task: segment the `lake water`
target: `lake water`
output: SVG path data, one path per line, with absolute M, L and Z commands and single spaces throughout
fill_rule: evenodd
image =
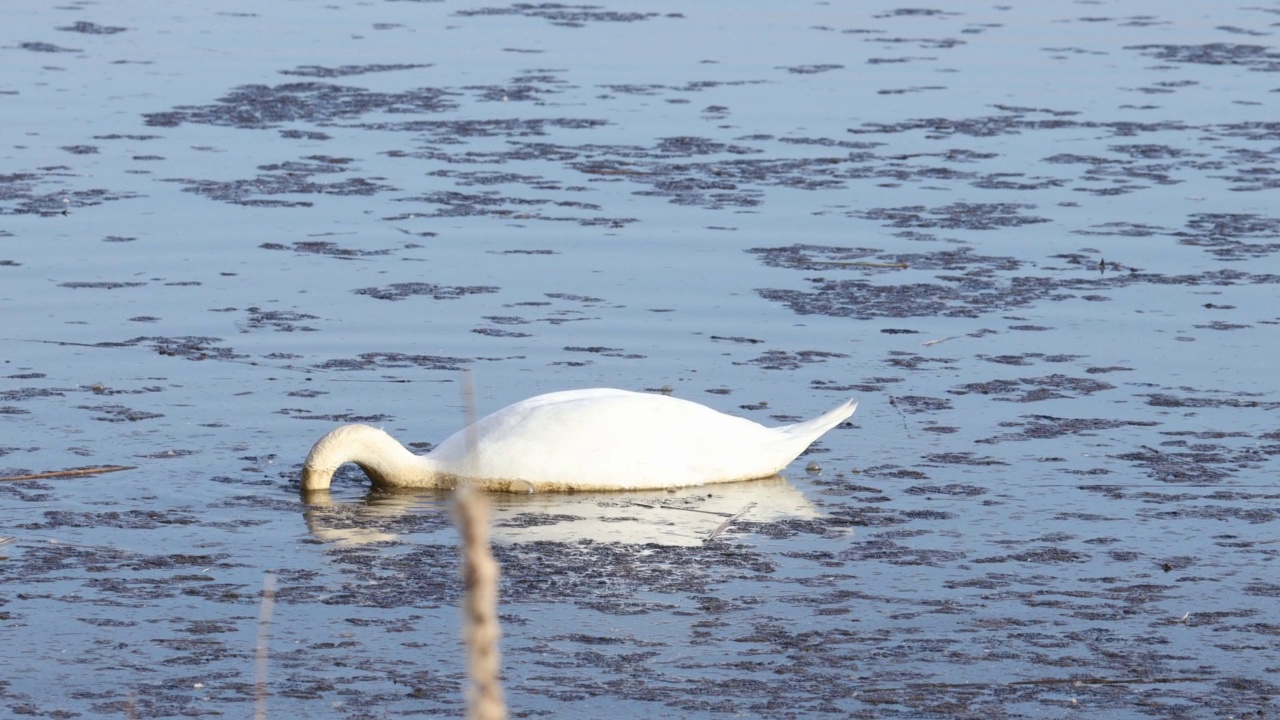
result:
M 494 497 L 505 689 L 514 717 L 1273 717 L 1280 709 L 1280 512 L 1277 354 L 1280 349 L 1280 49 L 1280 5 L 1126 1 L 896 6 L 857 3 L 563 4 L 412 2 L 37 3 L 18 0 L 0 8 L 0 360 L 0 477 L 92 466 L 130 466 L 112 474 L 0 482 L 2 707 L 15 717 L 248 717 L 255 707 L 256 649 L 267 641 L 267 708 L 272 717 L 374 718 L 463 713 L 457 542 L 447 493 L 373 493 L 357 469 L 343 471 L 325 500 L 304 503 L 296 476 L 310 444 L 340 422 L 373 422 L 422 451 L 463 424 L 462 372 L 470 370 L 482 413 L 541 392 L 592 385 L 667 392 L 772 425 L 812 416 L 856 396 L 860 409 L 779 479 L 669 493 Z M 279 590 L 267 635 L 260 635 L 260 598 L 269 577 Z

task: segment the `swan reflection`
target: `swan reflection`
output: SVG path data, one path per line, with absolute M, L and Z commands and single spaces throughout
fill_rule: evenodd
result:
M 774 522 L 787 519 L 813 519 L 820 516 L 818 509 L 784 478 L 776 476 L 759 480 L 682 489 L 591 493 L 487 494 L 492 510 L 491 541 L 501 544 L 524 543 L 537 541 L 645 544 L 692 546 L 741 535 L 741 524 Z M 315 538 L 326 543 L 347 546 L 396 541 L 409 534 L 417 541 L 440 535 L 439 542 L 455 542 L 449 491 L 433 490 L 371 489 L 362 501 L 336 501 L 327 490 L 304 493 L 309 508 L 303 514 L 308 529 Z

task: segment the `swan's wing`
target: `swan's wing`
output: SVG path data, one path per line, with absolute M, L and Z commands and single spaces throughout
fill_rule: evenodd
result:
M 432 458 L 460 476 L 525 480 L 534 485 L 559 485 L 576 489 L 666 487 L 758 477 L 776 472 L 759 454 L 776 442 L 777 433 L 749 420 L 726 415 L 696 403 L 665 396 L 616 390 L 582 390 L 544 395 L 516 403 L 481 419 L 473 428 L 452 435 L 431 453 Z M 473 460 L 468 452 L 473 442 L 479 453 Z

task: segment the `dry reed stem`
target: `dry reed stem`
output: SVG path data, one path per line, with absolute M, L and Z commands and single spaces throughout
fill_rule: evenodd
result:
M 457 523 L 463 546 L 463 576 L 465 591 L 463 603 L 463 635 L 468 648 L 468 670 L 471 682 L 468 692 L 467 718 L 471 720 L 506 720 L 507 710 L 499 678 L 500 668 L 499 640 L 501 633 L 497 612 L 499 567 L 492 554 L 488 536 L 490 510 L 488 502 L 482 493 L 464 485 L 455 493 Z M 463 371 L 462 388 L 468 432 L 469 456 L 474 463 L 478 451 L 475 433 L 476 409 L 473 379 L 469 371 Z
M 274 574 L 268 572 L 264 578 L 255 654 L 255 693 L 254 716 L 255 720 L 267 720 L 267 678 L 269 651 L 270 628 L 276 593 L 276 580 Z
M 22 475 L 0 477 L 0 481 L 18 481 L 65 477 L 82 476 L 136 469 L 134 466 L 101 466 L 103 467 L 79 468 Z
M 468 669 L 471 681 L 468 697 L 468 717 L 472 720 L 504 720 L 508 715 L 499 678 L 500 664 L 499 639 L 501 633 L 497 613 L 499 567 L 492 555 L 488 539 L 489 505 L 483 495 L 471 488 L 463 487 L 457 491 L 456 514 L 464 551 L 463 576 L 466 593 L 463 603 L 464 637 L 469 649 Z

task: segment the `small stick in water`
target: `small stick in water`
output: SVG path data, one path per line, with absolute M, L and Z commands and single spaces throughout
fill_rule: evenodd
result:
M 724 520 L 703 542 L 708 543 L 712 541 L 735 521 L 747 512 L 756 506 L 756 502 L 750 502 L 738 512 Z
M 137 469 L 135 466 L 103 466 L 99 467 L 78 468 L 23 475 L 0 477 L 0 481 L 18 481 L 53 478 L 83 476 Z

